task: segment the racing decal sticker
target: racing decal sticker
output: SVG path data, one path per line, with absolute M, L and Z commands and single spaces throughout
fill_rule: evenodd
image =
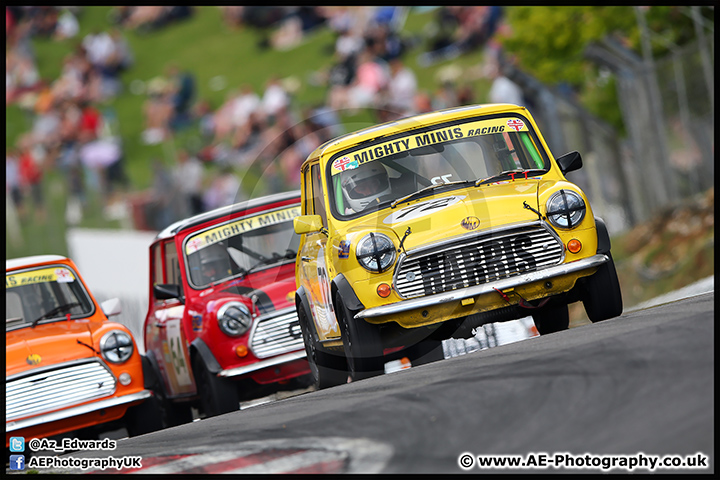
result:
M 349 157 L 345 156 L 335 160 L 332 165 L 333 168 L 342 171 L 358 168 L 359 164 L 357 160 L 351 160 Z
M 40 364 L 42 360 L 40 355 L 36 354 L 30 354 L 26 359 L 26 363 L 29 365 L 36 365 Z
M 38 269 L 30 271 L 7 275 L 6 278 L 6 288 L 10 288 L 23 285 L 42 283 L 53 282 L 66 283 L 74 281 L 75 277 L 70 269 L 61 267 L 50 267 L 48 268 Z
M 259 215 L 252 217 L 248 217 L 201 232 L 189 239 L 186 244 L 186 254 L 190 254 L 208 246 L 219 242 L 233 236 L 264 227 L 288 221 L 290 221 L 301 214 L 300 207 L 296 206 L 279 210 Z
M 59 283 L 69 283 L 74 281 L 74 279 L 71 272 L 64 268 L 55 268 L 56 281 Z
M 342 240 L 339 244 L 338 258 L 341 259 L 345 259 L 349 258 L 349 254 L 351 243 L 351 241 L 346 240 Z
M 480 225 L 480 221 L 477 217 L 473 216 L 468 216 L 461 221 L 460 225 L 467 230 L 473 230 L 479 227 Z
M 192 326 L 192 330 L 195 332 L 201 332 L 203 324 L 202 317 L 203 316 L 199 315 L 196 314 L 191 316 Z
M 188 368 L 189 362 L 183 347 L 183 338 L 181 334 L 180 319 L 174 319 L 166 322 L 166 328 L 169 351 L 169 355 L 178 385 L 182 386 L 192 384 Z
M 339 334 L 339 329 L 333 306 L 330 283 L 325 262 L 325 255 L 324 248 L 321 247 L 318 251 L 317 264 L 317 283 L 319 292 L 319 298 L 315 295 L 309 295 L 308 298 L 315 322 L 319 332 Z
M 515 119 L 509 119 L 507 122 L 507 126 L 515 131 L 521 131 L 525 126 L 524 122 L 517 118 L 513 118 Z
M 504 117 L 465 123 L 453 126 L 440 128 L 374 145 L 355 151 L 334 160 L 331 165 L 331 175 L 336 175 L 348 169 L 355 168 L 365 163 L 420 147 L 429 146 L 461 138 L 499 133 L 510 131 L 528 131 L 526 123 L 518 117 Z
M 467 196 L 450 196 L 421 202 L 401 209 L 393 213 L 384 219 L 383 223 L 389 225 L 405 221 L 419 218 L 436 212 L 463 200 Z

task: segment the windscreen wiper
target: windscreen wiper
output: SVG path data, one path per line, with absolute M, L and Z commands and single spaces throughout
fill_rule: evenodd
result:
M 520 174 L 524 175 L 524 179 L 527 179 L 528 175 L 538 173 L 545 173 L 547 170 L 537 169 L 515 169 L 511 170 L 507 170 L 483 179 L 479 179 L 475 182 L 475 186 L 478 186 L 498 180 L 498 179 L 507 176 L 511 176 L 514 180 L 516 175 Z
M 71 303 L 60 305 L 47 312 L 36 319 L 31 323 L 31 327 L 34 328 L 38 322 L 44 319 L 51 318 L 56 315 L 64 311 L 69 310 L 77 306 L 81 306 L 80 302 L 71 302 Z
M 390 206 L 393 208 L 400 203 L 410 200 L 427 192 L 443 187 L 455 185 L 474 183 L 474 180 L 458 180 L 460 181 L 446 182 L 442 182 L 437 184 L 433 184 L 423 188 L 417 191 L 399 198 L 393 201 Z

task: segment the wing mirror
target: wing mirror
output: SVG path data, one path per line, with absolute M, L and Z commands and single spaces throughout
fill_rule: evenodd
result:
M 180 285 L 174 284 L 155 284 L 153 287 L 153 292 L 156 298 L 160 300 L 181 299 L 182 294 Z
M 319 215 L 304 215 L 293 218 L 293 224 L 295 233 L 300 234 L 304 234 L 320 232 L 324 230 L 322 221 L 322 217 Z
M 119 298 L 113 298 L 105 301 L 101 303 L 101 309 L 107 318 L 113 316 L 118 315 L 122 312 L 121 303 Z
M 563 174 L 567 174 L 568 172 L 577 170 L 582 167 L 582 160 L 579 152 L 575 151 L 567 153 L 556 159 L 557 163 L 558 163 Z

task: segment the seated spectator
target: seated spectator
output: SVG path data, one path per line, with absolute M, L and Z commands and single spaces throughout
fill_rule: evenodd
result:
M 151 28 L 153 24 L 161 21 L 164 15 L 166 15 L 171 7 L 167 6 L 132 6 L 129 12 L 123 23 L 124 26 L 131 29 L 138 29 L 145 31 Z
M 226 24 L 233 29 L 237 29 L 241 27 L 243 23 L 243 12 L 244 6 L 240 5 L 226 5 L 217 7 L 221 10 L 223 19 Z
M 54 36 L 56 40 L 63 40 L 75 37 L 79 32 L 79 24 L 75 15 L 68 8 L 63 8 L 57 20 Z

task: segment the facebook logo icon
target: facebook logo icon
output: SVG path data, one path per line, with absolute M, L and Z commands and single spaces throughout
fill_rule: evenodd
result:
M 10 469 L 13 470 L 24 470 L 25 466 L 25 456 L 23 455 L 11 455 L 10 458 Z

